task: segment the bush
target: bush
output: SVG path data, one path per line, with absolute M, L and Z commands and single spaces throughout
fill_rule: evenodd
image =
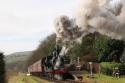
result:
M 98 54 L 98 61 L 101 62 L 110 62 L 115 61 L 116 62 L 120 62 L 120 58 L 123 53 L 125 46 L 125 42 L 121 40 L 110 39 L 112 38 L 105 36 L 99 36 L 101 37 L 97 37 L 95 40 L 95 42 L 94 46 L 93 46 L 96 53 L 97 56 Z
M 4 60 L 4 56 L 3 53 L 0 53 L 0 83 L 5 83 L 5 64 L 3 58 Z
M 120 69 L 120 73 L 121 75 L 125 75 L 125 64 L 121 64 L 119 68 Z
M 125 68 L 124 70 L 125 66 L 125 65 L 121 63 L 109 62 L 103 62 L 101 63 L 100 64 L 101 68 L 101 72 L 104 74 L 108 75 L 112 75 L 113 71 L 113 68 L 118 67 L 120 72 L 120 74 L 125 74 Z

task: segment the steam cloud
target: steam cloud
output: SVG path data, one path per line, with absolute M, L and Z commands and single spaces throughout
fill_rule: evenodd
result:
M 64 16 L 60 16 L 55 19 L 55 26 L 57 37 L 57 42 L 63 42 L 63 43 L 70 40 L 70 41 L 77 40 L 81 39 L 83 36 L 89 33 L 98 32 L 101 34 L 106 35 L 113 38 L 117 39 L 121 39 L 125 40 L 125 0 L 80 0 L 82 1 L 76 12 L 76 17 L 73 19 L 68 18 L 70 17 Z
M 75 19 L 70 19 L 69 17 L 65 16 L 60 16 L 56 18 L 55 21 L 55 26 L 57 37 L 57 42 L 60 43 L 60 42 L 64 43 L 69 41 L 70 40 L 74 40 L 80 37 L 83 33 L 81 29 L 82 28 L 79 28 L 76 24 Z
M 83 29 L 88 31 L 89 32 L 93 29 L 98 32 L 105 35 L 109 36 L 116 39 L 125 39 L 125 0 L 102 0 L 104 1 L 100 0 L 83 0 L 83 1 L 77 12 L 77 16 L 76 17 L 78 26 L 83 28 Z

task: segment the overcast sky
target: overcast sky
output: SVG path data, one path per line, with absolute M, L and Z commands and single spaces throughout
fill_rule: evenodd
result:
M 74 14 L 74 13 L 78 0 L 0 0 L 0 50 L 4 52 L 5 54 L 9 54 L 14 52 L 27 51 L 33 50 L 37 48 L 40 42 L 38 41 L 42 40 L 48 35 L 54 32 L 53 21 L 56 16 L 63 15 L 67 15 L 72 17 Z

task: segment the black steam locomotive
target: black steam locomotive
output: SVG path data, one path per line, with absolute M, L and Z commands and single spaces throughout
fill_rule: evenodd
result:
M 57 45 L 55 48 L 55 49 L 52 54 L 43 58 L 32 65 L 28 67 L 28 72 L 34 75 L 37 75 L 46 77 L 59 80 L 74 79 L 74 77 L 69 73 L 67 68 L 66 65 L 68 65 L 70 62 L 70 58 L 69 60 L 68 56 L 64 55 L 60 55 L 61 49 L 62 49 L 61 47 Z

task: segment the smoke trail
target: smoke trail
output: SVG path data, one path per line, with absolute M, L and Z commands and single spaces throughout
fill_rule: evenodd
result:
M 65 50 L 62 49 L 62 54 L 65 54 L 66 49 L 70 49 L 72 46 L 72 42 L 77 41 L 77 42 L 81 42 L 82 37 L 89 33 L 99 32 L 101 34 L 106 35 L 112 38 L 116 39 L 120 39 L 125 40 L 125 0 L 80 0 L 82 1 L 76 12 L 76 17 L 72 19 L 71 19 L 65 15 L 57 17 L 54 22 L 56 33 L 57 35 L 56 42 L 65 48 Z M 67 44 L 70 44 L 68 47 Z
M 78 40 L 80 37 L 81 39 L 81 37 L 83 34 L 84 31 L 84 35 L 86 31 L 84 30 L 81 29 L 83 28 L 79 28 L 76 24 L 75 19 L 70 19 L 69 17 L 65 16 L 60 16 L 56 18 L 54 22 L 55 26 L 55 28 L 57 36 L 57 43 L 64 43 L 62 44 L 66 43 L 65 44 L 70 42 L 68 41 L 73 42 L 74 40 Z
M 89 32 L 91 32 L 91 30 L 95 31 L 100 33 L 111 37 L 117 39 L 125 39 L 125 0 L 102 0 L 104 1 L 98 0 L 82 0 L 82 3 L 77 12 L 76 18 L 78 26 Z

